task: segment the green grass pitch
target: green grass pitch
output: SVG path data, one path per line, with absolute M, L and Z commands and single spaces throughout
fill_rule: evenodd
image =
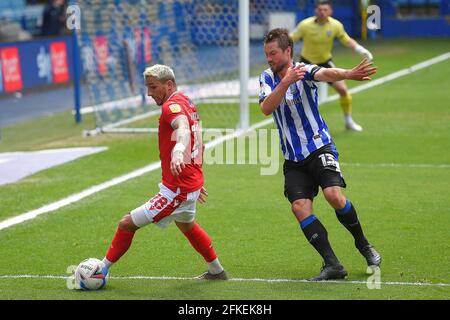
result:
M 66 288 L 66 268 L 88 257 L 103 258 L 121 216 L 144 202 L 156 192 L 160 176 L 159 170 L 115 186 L 56 211 L 0 231 L 0 299 L 446 299 L 450 298 L 450 199 L 448 191 L 450 187 L 450 59 L 420 71 L 353 95 L 354 117 L 365 129 L 362 133 L 345 132 L 338 101 L 321 106 L 322 114 L 330 128 L 339 152 L 342 170 L 348 185 L 345 193 L 354 203 L 367 236 L 383 256 L 380 289 L 368 289 L 365 262 L 354 247 L 352 237 L 339 223 L 320 192 L 314 203 L 314 211 L 328 230 L 332 246 L 349 273 L 347 280 L 337 283 L 307 283 L 295 281 L 317 275 L 322 261 L 305 239 L 283 195 L 283 177 L 281 169 L 276 175 L 260 176 L 260 165 L 206 165 L 204 169 L 209 196 L 206 204 L 198 206 L 197 218 L 202 227 L 210 234 L 221 261 L 233 279 L 288 279 L 282 282 L 254 281 L 203 282 L 186 279 L 135 279 L 119 278 L 128 276 L 169 277 L 194 277 L 205 270 L 204 262 L 174 225 L 165 230 L 149 226 L 137 232 L 131 249 L 111 271 L 111 277 L 105 289 L 94 292 L 73 291 Z M 30 122 L 3 128 L 0 152 L 81 146 L 108 146 L 110 150 L 40 172 L 11 185 L 0 186 L 0 221 L 40 207 L 158 160 L 156 136 L 145 135 L 103 135 L 87 139 L 80 136 L 81 129 L 92 128 L 94 120 L 88 115 L 81 126 L 74 126 L 71 114 L 64 113 Z M 381 41 L 367 44 L 375 55 L 380 77 L 449 51 L 449 41 L 415 40 L 411 41 Z M 348 67 L 358 62 L 359 58 L 347 50 L 337 50 L 336 61 L 339 66 Z M 263 119 L 257 105 L 251 105 L 252 123 Z M 52 275 L 58 278 L 18 278 L 22 275 Z

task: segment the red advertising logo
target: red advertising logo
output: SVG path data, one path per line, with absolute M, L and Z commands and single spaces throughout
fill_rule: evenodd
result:
M 151 35 L 150 30 L 149 28 L 145 28 L 144 31 L 144 46 L 145 58 L 145 62 L 150 62 L 152 58 L 151 49 Z
M 7 92 L 11 92 L 18 91 L 22 89 L 22 80 L 20 64 L 19 55 L 19 51 L 17 47 L 9 47 L 0 50 L 0 58 L 2 62 L 2 66 L 4 86 L 4 90 Z
M 151 33 L 149 28 L 145 27 L 143 30 L 144 36 L 144 50 L 145 62 L 150 62 L 152 58 L 151 49 Z M 134 34 L 135 38 L 138 61 L 141 61 L 141 47 L 142 43 L 141 38 L 141 29 L 139 28 L 135 28 L 134 30 Z
M 109 55 L 108 44 L 108 39 L 104 36 L 97 36 L 94 41 L 95 52 L 97 63 L 97 68 L 98 72 L 102 75 L 106 75 L 108 70 L 107 62 L 108 60 Z
M 63 83 L 69 81 L 69 74 L 67 60 L 67 51 L 65 42 L 55 42 L 50 44 L 50 50 L 52 70 L 53 82 L 56 83 Z

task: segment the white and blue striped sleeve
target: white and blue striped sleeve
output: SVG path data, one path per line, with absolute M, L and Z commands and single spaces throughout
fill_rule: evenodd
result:
M 263 102 L 267 96 L 271 94 L 272 93 L 272 89 L 273 83 L 272 79 L 268 73 L 264 72 L 261 75 L 259 80 L 260 84 L 259 103 Z

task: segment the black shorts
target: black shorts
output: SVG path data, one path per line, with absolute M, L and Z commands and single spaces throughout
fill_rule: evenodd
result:
M 328 144 L 309 155 L 305 160 L 298 162 L 286 160 L 283 166 L 283 171 L 285 178 L 284 193 L 290 202 L 300 199 L 308 199 L 312 200 L 318 193 L 319 186 L 323 189 L 333 186 L 346 187 L 345 181 L 341 173 L 338 158 L 338 154 L 334 144 Z
M 336 66 L 332 60 L 333 59 L 330 59 L 327 61 L 323 63 L 318 63 L 318 64 L 310 62 L 310 61 L 301 56 L 300 57 L 300 62 L 302 62 L 306 64 L 315 64 L 321 67 L 328 68 L 335 68 Z M 332 85 L 332 82 L 328 82 L 329 85 Z

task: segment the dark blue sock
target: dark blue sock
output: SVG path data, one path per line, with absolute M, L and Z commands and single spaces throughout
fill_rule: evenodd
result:
M 346 229 L 351 233 L 355 240 L 355 246 L 360 249 L 369 244 L 363 233 L 361 225 L 358 219 L 356 211 L 351 201 L 347 199 L 345 207 L 340 209 L 335 210 L 337 218 Z
M 316 250 L 322 257 L 327 265 L 335 265 L 340 263 L 333 251 L 329 242 L 327 232 L 325 228 L 317 218 L 315 215 L 311 215 L 306 218 L 300 222 L 300 226 L 305 236 L 309 242 Z
M 313 214 L 309 216 L 300 222 L 300 226 L 302 230 L 305 228 L 310 224 L 316 220 L 317 220 L 317 217 Z

